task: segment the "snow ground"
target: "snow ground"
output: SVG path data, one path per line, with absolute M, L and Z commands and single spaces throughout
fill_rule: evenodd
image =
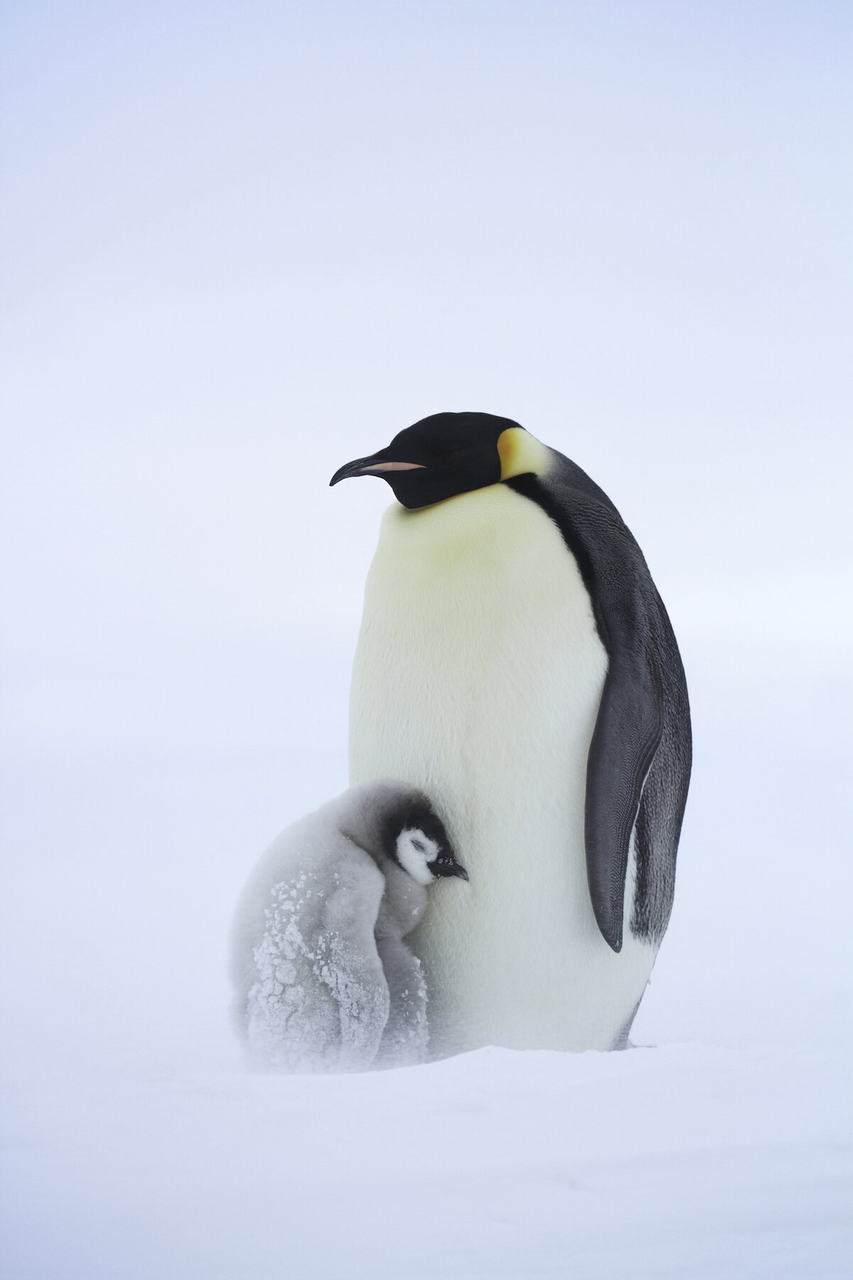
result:
M 844 1067 L 828 1053 L 723 1050 L 692 1044 L 610 1055 L 485 1050 L 424 1067 L 352 1077 L 279 1077 L 207 1072 L 160 1077 L 95 1073 L 84 1081 L 55 1083 L 45 1092 L 26 1085 L 12 1094 L 14 1178 L 6 1191 L 6 1276 L 113 1278 L 117 1280 L 274 1278 L 431 1277 L 837 1277 L 848 1276 L 852 1153 L 839 1139 L 837 1108 Z

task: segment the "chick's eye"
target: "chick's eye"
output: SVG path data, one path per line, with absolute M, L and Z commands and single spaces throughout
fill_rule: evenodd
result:
M 412 846 L 419 852 L 423 853 L 427 851 L 422 841 L 415 837 L 411 837 L 411 842 Z

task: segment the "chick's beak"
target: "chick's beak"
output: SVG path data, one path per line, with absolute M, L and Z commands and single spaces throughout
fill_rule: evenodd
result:
M 464 867 L 457 863 L 454 863 L 453 867 L 444 874 L 455 876 L 469 882 L 469 877 L 467 872 Z

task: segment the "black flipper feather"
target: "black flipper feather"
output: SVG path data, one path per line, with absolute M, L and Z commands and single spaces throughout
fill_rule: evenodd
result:
M 672 905 L 676 853 L 689 780 L 691 756 L 690 720 L 685 677 L 671 625 L 640 550 L 611 501 L 579 467 L 551 449 L 552 465 L 545 476 L 523 475 L 506 481 L 515 491 L 537 503 L 556 524 L 575 559 L 591 601 L 597 629 L 608 656 L 608 669 L 588 758 L 585 818 L 587 874 L 592 905 L 602 936 L 615 952 L 622 947 L 625 882 L 632 835 L 636 830 L 637 875 L 630 927 L 634 935 L 658 941 L 665 930 Z

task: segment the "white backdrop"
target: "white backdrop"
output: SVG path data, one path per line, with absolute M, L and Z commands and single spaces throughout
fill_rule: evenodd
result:
M 634 1032 L 640 1044 L 708 1046 L 702 1070 L 723 1050 L 798 1063 L 779 1099 L 827 1090 L 809 1052 L 834 1065 L 851 1055 L 850 683 L 851 11 L 845 3 L 476 2 L 8 2 L 2 17 L 2 376 L 3 1014 L 9 1037 L 11 1277 L 62 1275 L 139 1276 L 125 1220 L 136 1168 L 158 1166 L 144 1144 L 110 1181 L 112 1242 L 97 1244 L 56 1214 L 74 1177 L 126 1143 L 121 1108 L 93 1141 L 86 1092 L 186 1079 L 196 1102 L 213 1078 L 250 1091 L 225 1019 L 224 934 L 246 868 L 280 827 L 346 786 L 346 697 L 363 582 L 388 488 L 374 480 L 327 490 L 331 472 L 432 411 L 476 408 L 512 417 L 583 466 L 614 500 L 643 547 L 680 639 L 694 708 L 696 751 L 673 920 Z M 185 1239 L 175 1277 L 279 1274 L 275 1251 L 248 1267 L 238 1226 L 218 1264 Z M 501 1054 L 466 1066 L 486 1096 L 513 1072 L 546 1070 Z M 503 1275 L 487 1253 L 446 1247 L 444 1274 Z M 560 1244 L 537 1260 L 524 1218 L 517 1255 L 560 1275 Z M 430 1277 L 438 1256 L 416 1265 L 388 1245 L 389 1274 Z M 851 1137 L 842 1092 L 831 1093 L 830 1142 Z M 838 1252 L 814 1253 L 810 1275 L 837 1275 Z M 202 1202 L 217 1203 L 200 1162 L 187 1173 Z M 174 1097 L 157 1115 L 179 1133 L 188 1113 Z M 770 1141 L 794 1143 L 781 1100 Z M 253 1092 L 258 1125 L 273 1102 Z M 583 1276 L 605 1265 L 592 1244 Z M 262 1082 L 298 1100 L 293 1081 Z M 738 1096 L 746 1115 L 757 1079 Z

